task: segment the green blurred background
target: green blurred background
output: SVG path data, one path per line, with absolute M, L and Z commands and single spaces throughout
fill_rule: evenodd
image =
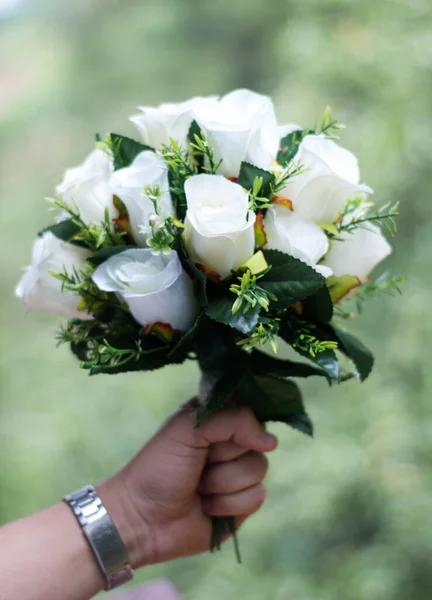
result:
M 137 105 L 182 100 L 194 95 L 219 94 L 244 86 L 273 95 L 280 119 L 312 126 L 329 103 L 340 120 L 348 125 L 341 142 L 359 155 L 363 179 L 374 188 L 378 203 L 400 200 L 402 207 L 394 254 L 386 266 L 407 277 L 402 299 L 385 297 L 370 300 L 362 317 L 351 325 L 376 352 L 377 367 L 366 384 L 352 382 L 334 389 L 308 382 L 302 385 L 317 432 L 313 441 L 283 426 L 274 425 L 281 447 L 272 457 L 268 481 L 268 499 L 262 510 L 241 531 L 244 565 L 237 566 L 229 544 L 219 556 L 206 555 L 142 570 L 136 578 L 141 582 L 162 575 L 171 578 L 188 600 L 246 599 L 251 600 L 429 600 L 432 596 L 432 420 L 430 363 L 431 359 L 432 213 L 432 9 L 430 0 L 183 0 L 76 0 L 72 3 L 49 0 L 0 0 L 0 283 L 0 523 L 39 509 L 85 483 L 98 481 L 120 468 L 154 431 L 168 412 L 197 391 L 198 374 L 192 366 L 172 367 L 156 374 L 86 377 L 66 347 L 55 349 L 54 332 L 59 319 L 45 314 L 25 314 L 12 293 L 22 265 L 28 262 L 35 232 L 51 220 L 43 201 L 66 167 L 78 163 L 91 148 L 95 131 L 135 132 L 127 120 Z

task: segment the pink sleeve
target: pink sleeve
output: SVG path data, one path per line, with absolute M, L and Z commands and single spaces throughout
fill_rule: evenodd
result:
M 130 591 L 123 592 L 112 597 L 112 600 L 183 600 L 182 598 L 169 581 L 165 580 L 161 580 L 140 587 Z

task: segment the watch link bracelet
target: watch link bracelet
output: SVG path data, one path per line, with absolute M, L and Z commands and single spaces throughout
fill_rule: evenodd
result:
M 130 564 L 129 554 L 113 521 L 103 505 L 94 488 L 89 485 L 77 491 L 65 496 L 63 500 L 68 503 L 76 516 L 89 543 L 94 553 L 98 563 L 106 579 L 106 590 L 110 590 L 127 582 L 133 578 L 133 570 Z

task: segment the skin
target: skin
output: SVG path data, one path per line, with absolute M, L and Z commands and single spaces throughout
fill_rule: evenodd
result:
M 193 405 L 189 403 L 170 418 L 124 469 L 97 487 L 98 494 L 114 521 L 129 551 L 133 569 L 209 550 L 212 516 L 236 516 L 238 527 L 262 505 L 266 494 L 262 482 L 268 468 L 264 453 L 276 449 L 277 440 L 265 431 L 248 408 L 226 409 L 206 418 L 199 427 L 195 428 Z M 63 502 L 41 512 L 9 524 L 0 529 L 0 600 L 87 600 L 103 589 L 106 582 L 70 508 Z

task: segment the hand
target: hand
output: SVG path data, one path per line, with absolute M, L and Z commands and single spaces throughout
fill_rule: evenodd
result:
M 199 427 L 195 428 L 194 410 L 190 403 L 170 418 L 132 461 L 119 473 L 98 487 L 101 498 L 114 520 L 131 554 L 132 565 L 136 568 L 140 566 L 198 553 L 209 549 L 211 536 L 211 516 L 235 516 L 238 528 L 245 519 L 259 509 L 266 497 L 262 483 L 268 467 L 264 453 L 275 449 L 278 441 L 258 423 L 250 408 L 225 409 L 205 418 Z

